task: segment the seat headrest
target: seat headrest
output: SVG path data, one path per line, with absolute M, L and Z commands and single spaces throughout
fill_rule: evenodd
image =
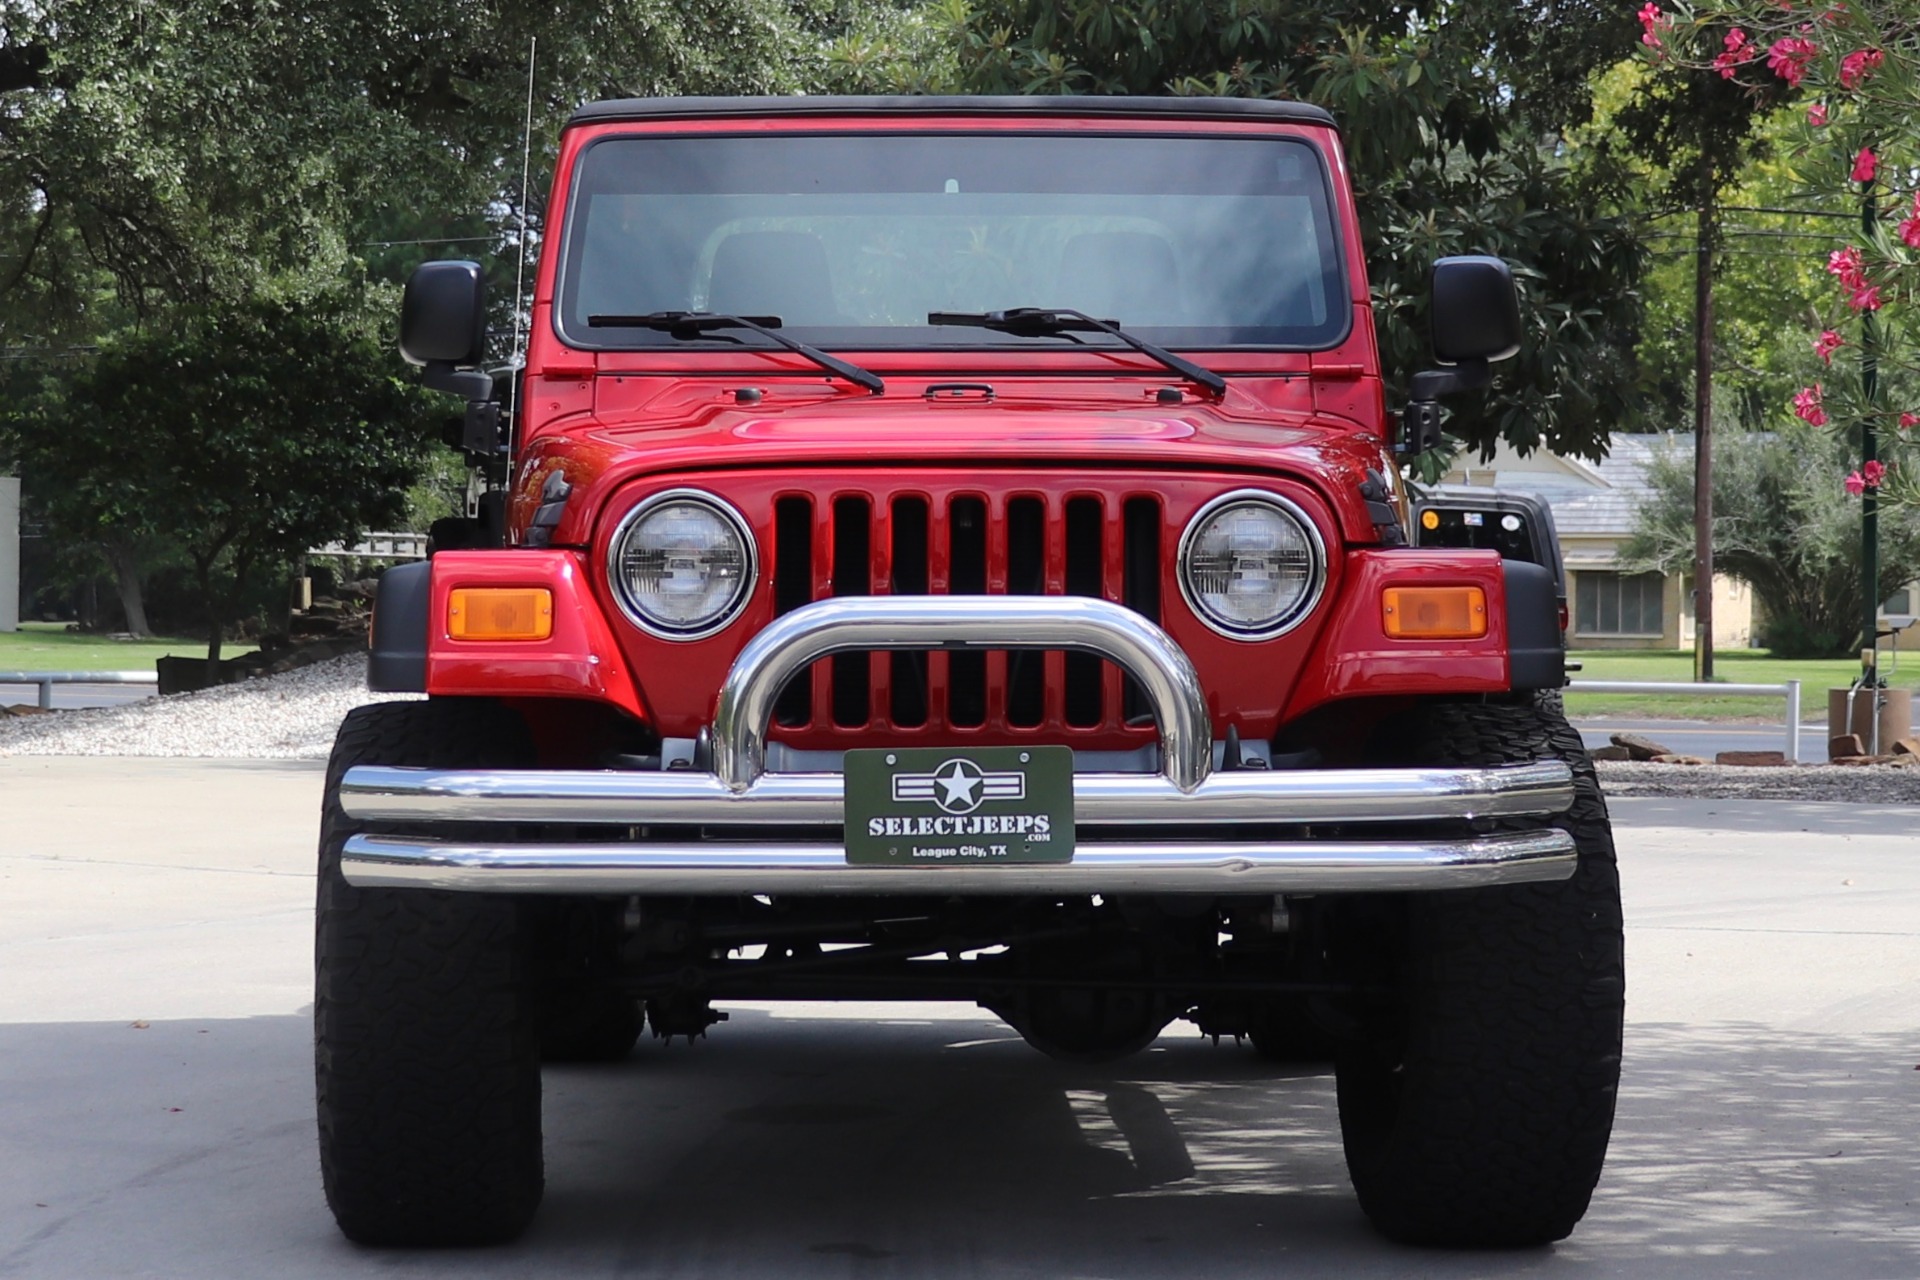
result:
M 1115 319 L 1128 326 L 1181 325 L 1185 310 L 1179 270 L 1172 245 L 1165 237 L 1149 233 L 1116 231 L 1079 234 L 1068 241 L 1063 249 L 1055 290 L 1042 305 L 1069 306 L 1103 319 Z
M 776 315 L 787 325 L 844 323 L 835 300 L 825 247 L 818 236 L 805 232 L 757 231 L 735 233 L 719 242 L 714 253 L 709 291 L 709 310 L 738 315 Z

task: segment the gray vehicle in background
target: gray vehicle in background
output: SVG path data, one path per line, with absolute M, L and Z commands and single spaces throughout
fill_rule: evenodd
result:
M 1569 621 L 1567 584 L 1560 544 L 1549 504 L 1537 495 L 1462 485 L 1439 485 L 1426 488 L 1413 502 L 1413 543 L 1420 547 L 1495 550 L 1505 559 L 1537 564 L 1552 570 L 1563 638 Z

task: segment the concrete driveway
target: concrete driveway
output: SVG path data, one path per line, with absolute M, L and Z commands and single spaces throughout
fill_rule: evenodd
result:
M 952 1006 L 742 1005 L 708 1043 L 643 1048 L 621 1066 L 548 1072 L 548 1200 L 532 1232 L 516 1247 L 483 1253 L 362 1252 L 337 1237 L 320 1196 L 312 1131 L 309 1047 L 310 864 L 321 769 L 316 764 L 17 758 L 0 761 L 0 1274 L 43 1277 L 448 1275 L 845 1276 L 1649 1276 L 1908 1277 L 1920 1274 L 1920 865 L 1911 810 L 1753 802 L 1624 800 L 1617 803 L 1629 921 L 1629 1058 L 1611 1159 L 1591 1214 L 1567 1244 L 1508 1255 L 1419 1253 L 1383 1244 L 1365 1229 L 1345 1180 L 1328 1077 L 1275 1070 L 1179 1028 L 1134 1060 L 1098 1072 L 1052 1065 L 973 1008 Z

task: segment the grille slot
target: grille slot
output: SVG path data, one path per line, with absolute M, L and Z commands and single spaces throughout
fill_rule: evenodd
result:
M 818 598 L 871 595 L 1072 595 L 1117 601 L 1158 622 L 1161 602 L 1162 501 L 1153 494 L 1072 494 L 1063 499 L 1023 492 L 998 502 L 973 493 L 876 486 L 869 491 L 782 495 L 773 503 L 773 596 L 776 613 L 786 613 Z M 995 729 L 1015 732 L 1114 731 L 1129 723 L 1148 723 L 1146 701 L 1120 668 L 1094 655 L 1056 651 L 989 651 L 841 653 L 796 676 L 776 703 L 776 723 L 785 730 L 851 732 L 877 727 L 916 731 Z
M 927 500 L 915 494 L 896 498 L 892 508 L 891 590 L 895 595 L 920 595 L 930 592 L 929 515 Z M 898 651 L 889 655 L 891 670 L 891 721 L 896 727 L 911 728 L 928 723 L 928 653 L 919 651 Z
M 956 497 L 951 505 L 949 594 L 985 594 L 987 590 L 987 525 L 985 501 L 974 496 Z M 949 694 L 948 720 L 954 727 L 975 727 L 984 724 L 986 713 L 987 654 L 979 652 L 958 652 L 947 655 Z
M 791 612 L 813 600 L 813 502 L 808 496 L 792 495 L 779 498 L 775 504 L 774 603 L 776 614 Z M 786 727 L 797 727 L 808 723 L 814 675 L 810 668 L 797 674 L 782 691 L 775 705 L 775 722 Z
M 1065 503 L 1065 545 L 1064 594 L 1099 598 L 1103 593 L 1103 514 L 1100 500 L 1088 497 L 1075 497 Z M 1096 728 L 1103 719 L 1103 668 L 1109 665 L 1095 655 L 1070 651 L 1064 655 L 1064 716 L 1069 728 Z
M 1160 593 L 1162 512 L 1159 500 L 1149 497 L 1132 497 L 1125 502 L 1122 515 L 1124 568 L 1121 601 L 1157 624 L 1161 621 Z M 1151 713 L 1145 694 L 1131 677 L 1125 677 L 1125 686 L 1121 701 L 1122 719 L 1130 725 L 1150 717 Z
M 832 595 L 838 597 L 870 595 L 871 508 L 865 496 L 842 496 L 833 503 Z M 842 727 L 861 727 L 867 723 L 871 715 L 870 680 L 871 656 L 864 653 L 845 653 L 832 657 L 831 710 L 833 723 Z
M 1007 595 L 1046 595 L 1047 558 L 1045 506 L 1038 497 L 1015 497 L 1008 504 L 1006 524 Z M 1044 651 L 1028 650 L 993 654 L 990 664 L 996 659 L 1006 664 L 1007 724 L 1026 729 L 1041 725 L 1045 720 L 1046 668 L 1053 655 Z

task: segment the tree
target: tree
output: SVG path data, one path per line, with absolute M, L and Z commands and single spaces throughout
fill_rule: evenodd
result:
M 1902 433 L 1920 424 L 1920 348 L 1915 347 L 1908 312 L 1920 290 L 1920 192 L 1912 189 L 1920 166 L 1920 19 L 1909 0 L 1867 0 L 1809 5 L 1752 0 L 1667 11 L 1651 0 L 1639 13 L 1649 58 L 1684 66 L 1709 67 L 1729 81 L 1787 87 L 1806 107 L 1795 150 L 1796 167 L 1807 191 L 1824 202 L 1852 204 L 1859 212 L 1859 239 L 1826 258 L 1837 287 L 1813 345 L 1828 365 L 1842 346 L 1858 351 L 1857 372 L 1838 369 L 1795 393 L 1792 411 L 1805 422 L 1843 434 L 1859 464 L 1841 482 L 1860 501 L 1862 633 L 1869 644 L 1876 629 L 1879 502 L 1883 489 L 1898 505 L 1920 500 L 1920 477 L 1898 455 L 1909 451 Z M 1893 445 L 1892 467 L 1879 457 L 1882 444 Z
M 232 301 L 296 277 L 310 286 L 336 278 L 376 241 L 479 237 L 510 248 L 522 225 L 518 184 L 530 41 L 538 36 L 534 132 L 542 150 L 578 103 L 596 97 L 682 93 L 787 93 L 855 78 L 878 41 L 910 38 L 914 24 L 887 4 L 766 0 L 608 0 L 563 8 L 517 0 L 457 0 L 435 5 L 395 5 L 379 0 L 295 0 L 274 4 L 179 0 L 162 5 L 54 1 L 0 7 L 0 300 L 0 344 L 41 345 L 83 340 L 174 305 Z
M 1863 617 L 1858 512 L 1837 497 L 1832 470 L 1845 451 L 1845 442 L 1807 424 L 1790 420 L 1771 430 L 1756 430 L 1724 417 L 1717 427 L 1724 443 L 1713 477 L 1713 532 L 1720 568 L 1750 585 L 1765 614 L 1766 645 L 1785 657 L 1843 656 L 1858 652 Z M 1657 453 L 1647 475 L 1653 494 L 1638 512 L 1636 531 L 1621 552 L 1631 567 L 1673 572 L 1690 566 L 1694 545 L 1694 481 L 1691 443 L 1678 437 L 1672 447 Z M 1885 521 L 1875 603 L 1920 575 L 1920 508 L 1900 508 Z
M 209 635 L 208 663 L 218 662 L 224 636 L 250 583 L 322 542 L 347 540 L 396 518 L 446 407 L 407 380 L 369 320 L 368 299 L 342 290 L 328 294 L 219 307 L 183 315 L 166 331 L 149 330 L 115 339 L 62 379 L 49 379 L 0 421 L 27 489 L 47 495 L 67 530 L 82 530 L 104 546 L 172 546 L 192 564 Z
M 901 88 L 956 88 L 973 92 L 1199 94 L 1299 98 L 1328 107 L 1341 120 L 1362 212 L 1364 239 L 1385 363 L 1398 388 L 1431 360 L 1426 333 L 1426 275 L 1434 258 L 1453 252 L 1492 252 L 1516 264 L 1529 336 L 1520 356 L 1502 365 L 1488 395 L 1457 400 L 1450 429 L 1484 452 L 1503 438 L 1524 453 L 1540 446 L 1597 458 L 1612 427 L 1634 413 L 1635 382 L 1630 354 L 1643 249 L 1626 221 L 1592 212 L 1597 200 L 1558 153 L 1555 132 L 1584 118 L 1586 77 L 1611 41 L 1623 40 L 1632 20 L 1612 5 L 1543 0 L 1515 5 L 1487 0 L 1354 0 L 1322 6 L 1282 6 L 1267 0 L 1065 0 L 984 0 L 940 8 L 956 26 L 958 72 L 950 83 L 918 72 Z
M 1714 546 L 1711 538 L 1712 444 L 1715 332 L 1714 286 L 1721 235 L 1723 193 L 1736 182 L 1765 137 L 1758 128 L 1771 103 L 1772 93 L 1737 85 L 1709 69 L 1660 62 L 1613 116 L 1606 142 L 1617 140 L 1643 166 L 1642 189 L 1651 187 L 1657 213 L 1689 212 L 1694 222 L 1693 304 L 1691 322 L 1696 551 L 1693 566 L 1695 614 L 1695 680 L 1713 679 L 1714 623 L 1713 614 Z

